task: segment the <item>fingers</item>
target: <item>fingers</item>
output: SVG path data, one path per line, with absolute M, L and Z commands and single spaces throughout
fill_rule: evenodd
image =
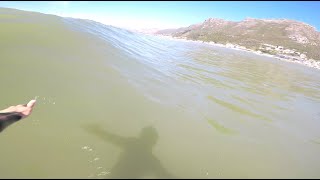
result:
M 27 107 L 33 108 L 36 102 L 36 100 L 32 100 L 28 102 L 30 103 L 27 104 Z

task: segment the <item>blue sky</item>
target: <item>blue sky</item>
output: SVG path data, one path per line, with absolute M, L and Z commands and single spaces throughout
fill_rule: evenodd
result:
M 62 16 L 83 18 L 95 20 L 106 24 L 133 29 L 150 28 L 172 28 L 184 26 L 202 22 L 206 19 L 212 17 L 235 21 L 241 21 L 247 17 L 256 18 L 283 18 L 296 20 L 304 22 L 316 27 L 319 32 L 320 26 L 320 2 L 312 1 L 307 2 L 303 1 L 256 1 L 252 2 L 248 1 L 199 1 L 134 1 L 122 1 L 118 2 L 114 1 L 51 1 L 44 1 L 40 2 L 34 1 L 22 1 L 18 2 L 6 1 L 0 1 L 0 7 L 6 7 L 58 15 Z

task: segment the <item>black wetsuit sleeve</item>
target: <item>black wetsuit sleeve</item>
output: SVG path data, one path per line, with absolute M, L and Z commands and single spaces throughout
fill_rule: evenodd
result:
M 12 112 L 8 113 L 0 113 L 0 132 L 1 132 L 7 127 L 15 122 L 20 121 L 18 120 L 22 119 L 22 115 L 20 113 L 16 112 Z

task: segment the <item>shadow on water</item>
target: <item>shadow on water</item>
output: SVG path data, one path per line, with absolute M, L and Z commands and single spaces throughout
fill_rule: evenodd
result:
M 122 137 L 111 133 L 103 129 L 97 125 L 88 125 L 84 127 L 86 131 L 98 137 L 108 143 L 112 143 L 112 144 L 122 148 L 122 152 L 119 157 L 117 162 L 111 170 L 109 174 L 104 177 L 107 178 L 142 178 L 146 176 L 152 175 L 156 178 L 177 178 L 165 170 L 160 161 L 154 156 L 152 152 L 153 146 L 157 143 L 158 137 L 158 133 L 154 127 L 150 126 L 143 128 L 139 136 L 140 137 Z

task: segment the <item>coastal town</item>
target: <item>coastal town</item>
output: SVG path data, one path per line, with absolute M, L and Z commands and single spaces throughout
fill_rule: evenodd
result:
M 155 36 L 167 38 L 174 40 L 184 41 L 188 41 L 201 43 L 205 43 L 211 45 L 228 48 L 236 50 L 240 50 L 254 53 L 260 55 L 271 57 L 281 60 L 300 64 L 310 67 L 318 69 L 320 69 L 320 60 L 316 60 L 308 58 L 306 54 L 306 52 L 300 52 L 294 49 L 289 49 L 282 46 L 273 45 L 269 44 L 263 44 L 255 50 L 244 47 L 237 44 L 231 43 L 222 44 L 213 42 L 214 41 L 207 42 L 199 40 L 191 40 L 184 37 L 176 37 L 165 35 L 155 35 Z

